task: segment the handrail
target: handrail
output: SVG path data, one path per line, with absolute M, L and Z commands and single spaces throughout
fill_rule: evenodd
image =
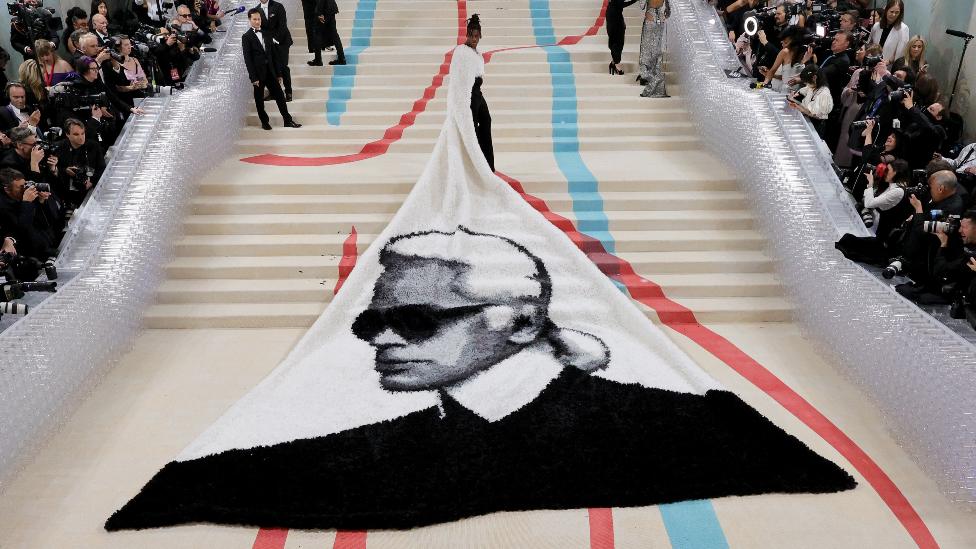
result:
M 976 347 L 901 296 L 860 266 L 847 260 L 833 246 L 841 233 L 868 234 L 832 168 L 829 152 L 803 116 L 786 108 L 784 96 L 770 91 L 749 89 L 745 80 L 729 78 L 723 69 L 735 69 L 740 65 L 715 8 L 700 0 L 671 0 L 674 16 L 669 22 L 669 49 L 693 116 L 705 142 L 734 170 L 754 206 L 759 228 L 766 238 L 780 276 L 795 307 L 796 320 L 821 353 L 876 401 L 892 434 L 939 485 L 949 500 L 976 504 L 976 455 L 972 445 L 976 437 Z

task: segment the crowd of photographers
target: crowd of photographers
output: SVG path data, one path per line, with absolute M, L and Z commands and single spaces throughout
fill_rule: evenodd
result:
M 849 259 L 882 267 L 885 279 L 903 275 L 908 280 L 895 287 L 900 294 L 923 305 L 949 304 L 952 317 L 967 318 L 976 329 L 976 148 L 976 143 L 963 147 L 961 118 L 949 114 L 938 81 L 930 75 L 925 56 L 926 38 L 909 32 L 902 0 L 715 0 L 744 69 L 755 79 L 754 89 L 769 88 L 787 94 L 788 105 L 805 115 L 832 152 L 845 186 L 851 191 L 874 237 L 844 236 L 836 245 Z M 955 36 L 966 37 L 964 32 L 948 31 Z
M 181 88 L 189 70 L 225 15 L 214 0 L 92 0 L 90 13 L 76 7 L 67 11 L 63 22 L 36 0 L 20 0 L 7 3 L 12 22 L 10 30 L 11 53 L 0 48 L 0 70 L 9 62 L 19 63 L 18 80 L 9 82 L 3 75 L 0 113 L 0 274 L 8 281 L 0 295 L 0 303 L 19 296 L 8 288 L 50 289 L 54 286 L 17 286 L 16 281 L 34 281 L 43 271 L 50 281 L 57 276 L 52 264 L 68 219 L 100 179 L 106 163 L 106 153 L 117 140 L 128 117 L 144 113 L 138 106 L 142 99 L 152 94 Z

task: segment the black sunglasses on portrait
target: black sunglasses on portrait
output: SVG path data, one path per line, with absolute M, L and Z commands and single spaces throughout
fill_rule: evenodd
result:
M 358 338 L 368 342 L 387 329 L 391 329 L 395 333 L 409 342 L 416 342 L 432 337 L 449 321 L 479 312 L 491 304 L 478 304 L 451 308 L 440 308 L 427 305 L 408 305 L 383 309 L 365 309 L 352 324 L 352 332 Z

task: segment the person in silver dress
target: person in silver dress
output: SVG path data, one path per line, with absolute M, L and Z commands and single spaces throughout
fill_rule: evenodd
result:
M 642 30 L 639 60 L 640 66 L 639 82 L 645 86 L 641 94 L 642 97 L 667 97 L 664 66 L 664 40 L 666 20 L 671 16 L 670 0 L 643 0 L 642 4 L 645 16 Z

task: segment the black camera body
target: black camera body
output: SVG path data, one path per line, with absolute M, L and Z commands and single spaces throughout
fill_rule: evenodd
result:
M 54 292 L 58 275 L 54 262 L 54 258 L 50 258 L 43 263 L 36 258 L 18 255 L 3 250 L 0 254 L 0 262 L 3 266 L 0 274 L 6 279 L 6 286 L 0 287 L 0 301 L 6 301 L 20 297 L 4 298 L 4 296 L 15 294 L 19 291 L 23 292 L 30 291 L 45 291 Z M 33 282 L 41 270 L 45 271 L 48 282 Z M 12 285 L 18 285 L 8 289 Z M 21 282 L 25 279 L 30 281 Z
M 86 191 L 86 183 L 90 178 L 94 176 L 94 170 L 88 166 L 78 166 L 74 176 L 71 178 L 70 187 L 75 190 L 82 191 Z
M 31 7 L 16 1 L 8 1 L 7 6 L 12 23 L 24 29 L 28 35 L 31 47 L 36 39 L 46 38 L 52 34 L 56 34 L 63 29 L 63 23 L 59 18 L 54 17 L 55 9 L 41 6 Z
M 109 107 L 108 98 L 104 92 L 93 94 L 87 93 L 80 90 L 74 86 L 69 84 L 62 87 L 56 93 L 52 93 L 50 97 L 51 105 L 58 109 L 71 110 L 77 111 L 90 110 L 95 106 L 104 107 Z

